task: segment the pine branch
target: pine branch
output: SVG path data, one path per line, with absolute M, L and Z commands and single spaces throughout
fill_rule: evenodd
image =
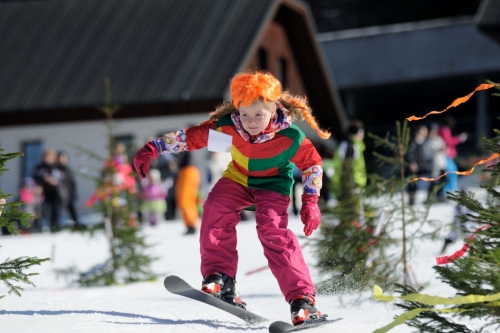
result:
M 38 273 L 25 273 L 24 271 L 36 265 L 39 265 L 43 262 L 49 260 L 49 258 L 41 259 L 34 257 L 22 257 L 12 260 L 7 259 L 4 263 L 0 264 L 0 279 L 7 286 L 9 295 L 10 293 L 21 296 L 22 287 L 13 283 L 23 283 L 35 286 L 29 277 Z M 19 211 L 23 204 L 22 202 L 8 202 L 0 206 L 0 227 L 5 227 L 14 234 L 18 233 L 16 227 L 19 221 L 23 226 L 29 226 L 29 221 L 34 218 L 32 215 Z M 0 148 L 0 175 L 8 170 L 4 166 L 8 160 L 25 155 L 21 152 L 3 154 L 4 149 Z M 4 200 L 12 196 L 11 194 L 4 194 L 0 189 L 0 199 Z M 0 296 L 1 299 L 6 296 Z
M 39 265 L 43 262 L 50 260 L 50 258 L 41 259 L 34 257 L 21 257 L 11 260 L 7 259 L 4 263 L 0 264 L 0 281 L 3 281 L 7 287 L 9 291 L 7 292 L 10 294 L 12 293 L 18 296 L 21 296 L 20 291 L 24 290 L 22 287 L 14 285 L 13 283 L 23 283 L 31 285 L 35 287 L 34 283 L 28 278 L 32 276 L 39 274 L 37 273 L 25 273 L 24 271 L 32 266 Z

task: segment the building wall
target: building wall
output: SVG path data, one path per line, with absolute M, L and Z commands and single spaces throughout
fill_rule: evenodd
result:
M 42 141 L 44 150 L 50 148 L 57 150 L 63 150 L 67 152 L 70 158 L 69 166 L 77 172 L 92 177 L 98 176 L 102 166 L 102 161 L 97 161 L 73 146 L 80 146 L 100 156 L 107 156 L 107 130 L 104 121 L 88 121 L 75 123 L 63 123 L 51 125 L 38 125 L 7 127 L 2 127 L 0 131 L 0 146 L 7 152 L 14 152 L 21 151 L 23 142 L 32 141 Z M 168 132 L 185 128 L 191 125 L 198 124 L 207 119 L 207 113 L 194 115 L 127 119 L 114 121 L 115 126 L 113 132 L 114 136 L 132 136 L 136 145 L 141 148 L 146 139 L 151 136 L 157 136 Z M 0 179 L 0 187 L 3 192 L 17 195 L 22 176 L 22 156 L 7 162 L 6 166 L 8 170 Z M 78 200 L 77 205 L 82 211 L 84 202 L 94 190 L 95 182 L 77 174 L 76 179 L 78 190 Z M 205 169 L 208 154 L 206 148 L 194 153 L 195 163 L 199 166 L 203 179 L 207 179 Z
M 268 27 L 258 49 L 247 67 L 250 69 L 258 68 L 267 70 L 277 77 L 281 82 L 283 79 L 280 74 L 280 59 L 284 59 L 287 64 L 287 77 L 286 82 L 282 82 L 284 88 L 290 90 L 291 93 L 298 95 L 305 95 L 305 91 L 300 74 L 284 29 L 281 25 L 273 21 Z M 259 51 L 265 50 L 267 54 L 267 66 L 263 67 L 260 61 Z

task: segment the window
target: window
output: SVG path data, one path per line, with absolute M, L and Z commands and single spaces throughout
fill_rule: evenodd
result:
M 282 85 L 285 90 L 288 86 L 288 66 L 287 61 L 285 58 L 281 57 L 279 60 L 278 65 L 278 78 L 282 84 Z
M 259 68 L 263 70 L 267 70 L 268 68 L 268 54 L 266 50 L 262 48 L 261 47 L 258 51 L 258 64 Z
M 21 159 L 22 163 L 22 173 L 21 175 L 23 179 L 26 177 L 32 177 L 33 172 L 35 167 L 42 161 L 43 153 L 43 145 L 41 141 L 31 141 L 22 143 L 22 151 L 25 156 Z

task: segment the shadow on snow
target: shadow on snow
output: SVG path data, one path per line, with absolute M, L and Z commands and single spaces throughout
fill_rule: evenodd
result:
M 259 326 L 251 326 L 243 324 L 241 325 L 228 323 L 215 320 L 204 320 L 200 319 L 194 320 L 175 320 L 158 318 L 145 315 L 122 312 L 110 311 L 82 310 L 62 310 L 56 311 L 48 310 L 38 310 L 12 311 L 0 310 L 0 315 L 27 315 L 25 316 L 42 315 L 53 316 L 71 314 L 102 314 L 112 316 L 139 319 L 147 319 L 152 322 L 118 322 L 104 321 L 113 324 L 142 325 L 154 324 L 157 325 L 182 325 L 191 324 L 204 325 L 213 328 L 230 328 L 234 330 L 262 330 L 263 328 L 267 329 L 267 327 Z

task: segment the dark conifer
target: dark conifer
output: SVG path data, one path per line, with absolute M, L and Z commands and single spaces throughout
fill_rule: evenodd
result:
M 26 273 L 25 271 L 32 267 L 50 259 L 50 258 L 40 259 L 36 257 L 21 257 L 14 259 L 7 258 L 3 263 L 0 263 L 0 279 L 8 288 L 8 292 L 20 296 L 23 289 L 18 283 L 23 283 L 35 286 L 30 277 L 34 275 L 38 275 L 38 273 Z M 33 219 L 33 216 L 20 210 L 23 202 L 9 202 L 8 199 L 14 195 L 6 194 L 0 189 L 0 228 L 4 228 L 14 235 L 18 233 L 20 225 L 27 227 L 31 226 L 29 221 Z M 0 175 L 7 171 L 5 165 L 8 160 L 24 155 L 20 152 L 14 153 L 3 153 L 5 150 L 0 147 Z M 6 295 L 0 295 L 1 299 Z

